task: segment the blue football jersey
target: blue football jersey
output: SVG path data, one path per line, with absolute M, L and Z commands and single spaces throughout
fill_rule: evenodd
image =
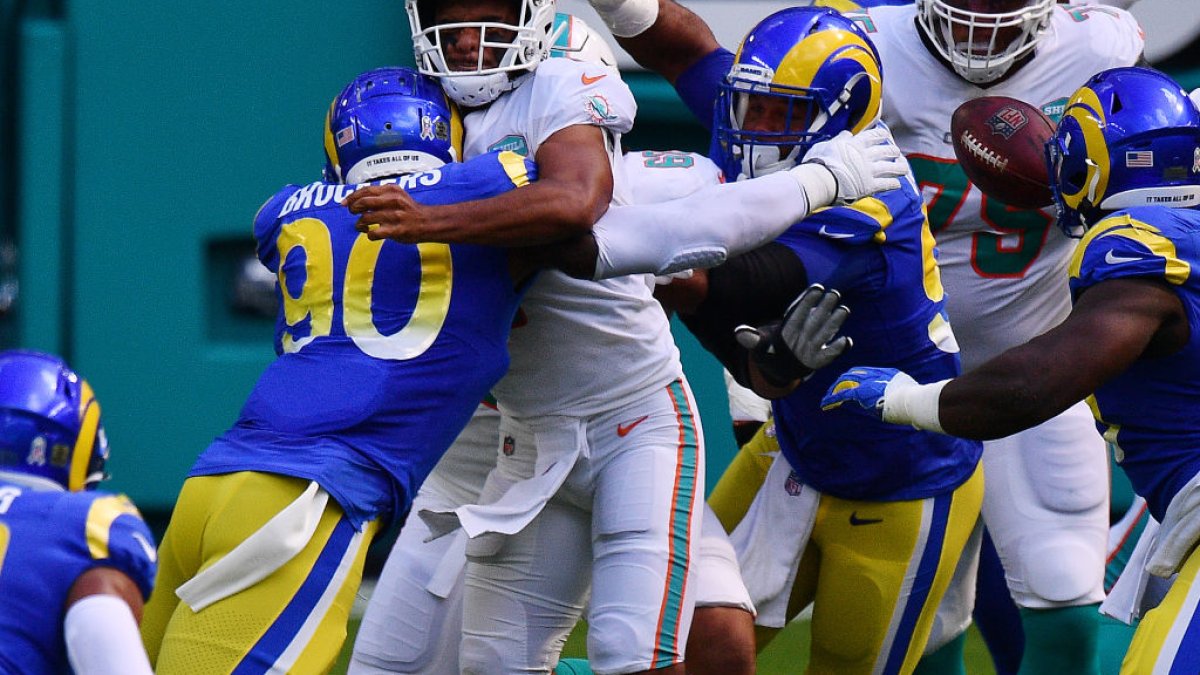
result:
M 1133 208 L 1116 213 L 1091 227 L 1077 249 L 1069 267 L 1072 296 L 1076 298 L 1089 287 L 1110 279 L 1139 278 L 1163 281 L 1178 295 L 1188 318 L 1191 336 L 1185 347 L 1173 355 L 1137 360 L 1129 369 L 1102 385 L 1088 400 L 1104 438 L 1116 447 L 1117 457 L 1137 493 L 1146 498 L 1151 514 L 1161 521 L 1170 502 L 1182 486 L 1200 472 L 1200 280 L 1193 265 L 1200 265 L 1200 210 L 1153 206 Z
M 506 339 L 521 295 L 510 277 L 505 250 L 482 246 L 372 242 L 354 229 L 357 217 L 339 204 L 356 186 L 319 183 L 285 188 L 262 207 L 254 223 L 259 259 L 276 275 L 281 307 L 276 328 L 277 360 L 263 373 L 234 426 L 202 453 L 190 476 L 253 470 L 315 480 L 336 499 L 356 526 L 384 514 L 403 515 L 422 481 L 508 366 Z M 486 154 L 466 162 L 395 180 L 420 204 L 442 204 L 488 198 L 535 180 L 534 163 L 510 152 Z
M 145 600 L 150 594 L 156 570 L 156 553 L 153 537 L 134 506 L 126 497 L 99 492 L 59 492 L 37 491 L 0 480 L 0 672 L 31 675 L 70 672 L 62 630 L 68 593 L 78 577 L 92 568 L 109 567 L 122 572 L 137 584 Z
M 945 312 L 945 296 L 937 266 L 934 240 L 925 217 L 921 197 L 910 181 L 902 181 L 902 187 L 846 206 L 819 210 L 775 240 L 790 247 L 803 262 L 810 281 L 838 290 L 851 312 L 841 332 L 853 339 L 854 347 L 835 362 L 817 372 L 790 395 L 773 403 L 780 448 L 803 481 L 830 495 L 848 499 L 887 501 L 925 498 L 952 490 L 971 476 L 983 449 L 981 443 L 885 423 L 859 406 L 842 406 L 823 413 L 819 401 L 838 375 L 854 365 L 899 368 L 920 382 L 932 382 L 956 376 L 961 371 L 956 346 Z M 840 233 L 860 232 L 878 229 L 874 244 L 858 244 L 853 237 L 839 238 Z

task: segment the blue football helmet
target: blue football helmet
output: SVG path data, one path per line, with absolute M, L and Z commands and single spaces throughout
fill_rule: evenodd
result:
M 720 87 L 714 126 L 721 151 L 731 161 L 726 173 L 740 170 L 741 176 L 752 177 L 790 167 L 801 160 L 811 145 L 830 139 L 846 129 L 857 134 L 877 121 L 881 112 L 882 70 L 877 50 L 857 23 L 828 8 L 798 7 L 777 11 L 752 28 L 739 47 L 733 67 Z M 763 103 L 776 111 L 771 124 L 757 129 L 746 125 L 748 110 Z
M 0 352 L 0 474 L 18 474 L 47 480 L 71 491 L 90 490 L 105 478 L 104 468 L 109 456 L 109 448 L 100 415 L 100 408 L 88 383 L 80 377 L 60 358 L 32 351 L 13 350 Z
M 333 100 L 326 118 L 324 141 L 326 154 L 325 181 L 351 184 L 435 168 L 460 158 L 462 144 L 462 124 L 458 111 L 448 99 L 435 79 L 420 74 L 409 68 L 390 67 L 368 71 L 358 76 Z
M 1157 205 L 1184 208 L 1200 205 L 1200 111 L 1178 84 L 1161 72 L 1145 67 L 1124 67 L 1104 71 L 1091 77 L 1069 100 L 1055 132 L 1045 146 L 1052 191 L 1059 213 L 1059 224 L 1070 236 L 1078 236 L 1108 213 L 1133 206 Z

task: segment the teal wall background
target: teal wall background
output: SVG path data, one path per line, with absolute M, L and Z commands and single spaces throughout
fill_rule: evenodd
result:
M 232 421 L 261 369 L 273 358 L 270 322 L 240 316 L 229 309 L 231 278 L 242 256 L 252 254 L 250 227 L 256 208 L 281 185 L 317 178 L 322 163 L 321 130 L 326 104 L 348 79 L 369 67 L 411 61 L 402 4 L 394 0 L 344 0 L 340 2 L 261 0 L 255 3 L 155 3 L 106 0 L 0 0 L 0 293 L 9 276 L 20 280 L 20 301 L 13 311 L 0 310 L 0 347 L 27 347 L 62 353 L 91 381 L 99 395 L 113 451 L 111 488 L 128 492 L 147 512 L 167 512 L 194 457 Z M 661 79 L 647 74 L 626 74 L 640 103 L 639 122 L 626 141 L 630 149 L 705 149 L 705 135 Z M 685 364 L 699 400 L 709 446 L 709 486 L 734 451 L 719 367 L 683 330 L 676 330 Z M 1166 65 L 1188 87 L 1200 86 L 1196 53 L 1186 51 Z M 3 245 L 12 240 L 19 246 L 19 265 L 6 269 Z
M 126 492 L 148 513 L 169 509 L 195 456 L 232 421 L 262 368 L 273 358 L 271 322 L 237 315 L 228 308 L 232 276 L 242 256 L 253 254 L 250 226 L 258 206 L 282 184 L 316 179 L 323 163 L 321 135 L 326 105 L 347 80 L 368 67 L 411 61 L 402 2 L 348 0 L 334 4 L 273 0 L 253 3 L 141 3 L 86 0 L 59 4 L 0 1 L 0 36 L 14 36 L 0 51 L 5 98 L 0 168 L 13 174 L 12 194 L 1 193 L 0 232 L 19 243 L 21 298 L 17 313 L 1 320 L 0 343 L 63 353 L 96 388 L 113 451 L 110 488 Z M 661 79 L 635 76 L 644 118 L 629 141 L 637 146 L 701 148 L 705 138 L 698 125 L 678 124 L 687 114 Z M 714 458 L 733 452 L 723 388 L 716 364 L 685 335 L 682 347 L 698 393 Z

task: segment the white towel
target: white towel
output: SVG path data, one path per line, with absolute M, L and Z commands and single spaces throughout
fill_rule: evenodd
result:
M 1168 578 L 1177 573 L 1200 539 L 1200 473 L 1182 487 L 1172 499 L 1165 513 L 1153 548 L 1150 553 L 1146 568 L 1150 573 L 1163 578 Z
M 787 606 L 801 555 L 810 537 L 821 495 L 818 491 L 791 478 L 792 468 L 785 458 L 777 457 L 771 466 L 764 482 L 744 517 L 730 536 L 752 602 L 757 611 L 756 624 L 768 627 L 783 627 L 787 622 Z
M 288 562 L 307 546 L 316 530 L 329 498 L 329 494 L 315 482 L 311 482 L 305 492 L 227 554 L 176 589 L 176 595 L 195 612 L 247 588 L 267 577 Z
M 1143 603 L 1150 576 L 1146 569 L 1147 558 L 1154 544 L 1159 527 L 1157 521 L 1150 516 L 1124 569 L 1099 608 L 1100 613 L 1130 625 L 1144 613 Z
M 537 516 L 550 498 L 557 492 L 580 457 L 588 457 L 584 420 L 578 418 L 558 417 L 538 421 L 541 427 L 533 430 L 535 447 L 537 455 L 532 475 L 511 485 L 499 498 L 486 504 L 463 505 L 450 510 L 424 509 L 418 513 L 431 530 L 431 540 L 461 527 L 472 540 L 487 535 L 501 535 L 494 544 L 498 546 L 503 537 L 519 532 Z M 480 552 L 484 549 L 473 547 L 473 551 Z

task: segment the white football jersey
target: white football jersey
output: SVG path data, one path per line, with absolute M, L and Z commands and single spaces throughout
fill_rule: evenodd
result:
M 542 271 L 527 293 L 509 339 L 510 369 L 492 390 L 503 412 L 520 418 L 555 414 L 587 416 L 645 395 L 646 390 L 663 386 L 683 373 L 667 319 L 642 277 L 626 277 L 597 282 L 573 279 L 557 271 Z M 615 71 L 566 59 L 551 59 L 540 64 L 534 76 L 484 109 L 465 116 L 466 158 L 498 149 L 513 150 L 533 157 L 547 137 L 566 127 L 579 124 L 599 125 L 612 133 L 611 159 L 614 177 L 614 203 L 629 203 L 628 185 L 619 155 L 619 136 L 631 128 L 636 109 L 631 93 Z
M 1110 7 L 1056 6 L 1048 30 L 1041 38 L 1034 57 L 1006 80 L 988 87 L 973 85 L 960 78 L 925 47 L 916 24 L 915 5 L 876 8 L 852 16 L 861 21 L 880 53 L 884 75 L 883 117 L 911 164 L 923 192 L 937 243 L 943 282 L 947 290 L 947 308 L 959 340 L 964 369 L 970 369 L 1009 348 L 1025 342 L 1061 322 L 1070 311 L 1067 265 L 1076 243 L 1056 226 L 1053 206 L 1039 211 L 1010 212 L 1004 204 L 985 199 L 957 165 L 949 132 L 951 115 L 961 102 L 987 95 L 1009 96 L 1033 104 L 1057 121 L 1069 96 L 1093 74 L 1112 67 L 1134 65 L 1143 50 L 1144 39 L 1135 19 L 1128 12 Z

